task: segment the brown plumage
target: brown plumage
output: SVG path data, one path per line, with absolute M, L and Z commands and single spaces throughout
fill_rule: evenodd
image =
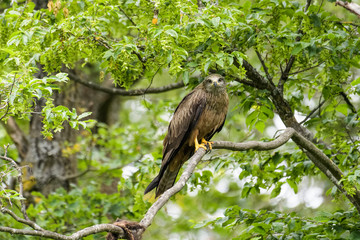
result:
M 209 141 L 215 133 L 221 131 L 224 124 L 228 108 L 228 96 L 226 92 L 226 83 L 221 75 L 217 74 L 212 74 L 205 78 L 203 82 L 197 86 L 194 90 L 184 97 L 176 109 L 168 128 L 168 132 L 164 140 L 163 156 L 161 168 L 159 173 L 145 190 L 145 194 L 149 192 L 156 187 L 156 197 L 157 197 L 173 186 L 178 173 L 183 163 L 187 161 L 199 147 L 212 149 Z

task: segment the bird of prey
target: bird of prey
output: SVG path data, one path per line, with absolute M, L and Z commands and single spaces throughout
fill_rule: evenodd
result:
M 205 78 L 203 82 L 196 87 L 193 91 L 186 95 L 177 107 L 168 127 L 168 132 L 163 142 L 163 155 L 161 168 L 159 173 L 147 187 L 144 194 L 146 194 L 156 187 L 156 198 L 173 186 L 178 173 L 181 167 L 200 147 L 206 150 L 211 149 L 212 142 L 209 142 L 213 135 L 221 130 L 224 124 L 228 108 L 229 99 L 226 90 L 226 83 L 223 77 L 218 74 L 211 74 Z

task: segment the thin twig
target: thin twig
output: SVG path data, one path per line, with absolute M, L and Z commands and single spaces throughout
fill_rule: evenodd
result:
M 301 125 L 307 121 L 317 110 L 319 110 L 326 101 L 327 100 L 323 100 L 320 104 L 307 115 L 304 120 L 303 120 L 298 124 L 302 124 Z
M 272 81 L 272 77 L 270 75 L 268 71 L 268 69 L 263 59 L 262 58 L 261 54 L 256 50 L 257 51 L 255 51 L 257 55 L 259 60 L 260 60 L 261 63 L 267 78 L 269 81 Z
M 310 70 L 319 66 L 323 63 L 325 62 L 320 62 L 319 64 L 306 68 L 305 69 L 294 72 L 288 73 L 288 76 L 293 75 L 304 72 Z
M 233 79 L 238 82 L 249 86 L 258 88 L 260 86 L 257 86 L 254 82 L 243 79 L 237 78 Z
M 118 7 L 118 8 L 125 16 L 132 24 L 132 25 L 137 26 L 135 22 L 133 21 L 131 17 L 127 15 L 125 11 L 119 6 Z
M 81 84 L 86 86 L 92 89 L 115 95 L 124 96 L 140 96 L 145 94 L 155 94 L 169 91 L 181 88 L 185 86 L 183 82 L 179 82 L 156 88 L 152 88 L 140 89 L 129 90 L 114 88 L 104 87 L 94 83 L 82 80 L 77 76 L 74 74 L 70 72 L 68 72 L 70 79 Z

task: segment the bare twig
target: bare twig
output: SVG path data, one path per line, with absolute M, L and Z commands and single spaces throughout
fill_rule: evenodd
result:
M 119 6 L 118 7 L 118 8 L 125 16 L 132 24 L 132 25 L 137 26 L 135 22 L 133 21 L 131 17 L 129 17 L 123 9 Z
M 358 4 L 351 2 L 346 2 L 337 0 L 335 3 L 335 6 L 339 5 L 351 12 L 353 13 L 359 17 L 360 17 L 360 6 Z
M 288 73 L 288 77 L 290 75 L 294 75 L 300 73 L 310 70 L 319 66 L 323 63 L 325 62 L 321 62 L 318 64 L 307 68 L 294 72 Z
M 262 58 L 261 54 L 256 50 L 257 51 L 255 51 L 257 55 L 259 60 L 260 60 L 261 63 L 267 78 L 269 81 L 272 81 L 272 77 L 270 75 L 268 71 L 268 69 L 263 59 Z
M 92 89 L 97 90 L 111 94 L 115 95 L 124 96 L 140 96 L 146 94 L 155 94 L 169 91 L 181 88 L 185 86 L 183 82 L 179 82 L 156 88 L 152 88 L 140 89 L 129 90 L 114 88 L 104 87 L 97 84 L 80 79 L 79 77 L 74 74 L 70 72 L 68 72 L 70 79 L 81 84 L 86 86 Z
M 312 115 L 318 110 L 319 110 L 326 101 L 327 100 L 324 100 L 315 108 L 306 116 L 304 120 L 303 120 L 298 124 L 302 124 L 304 123 L 310 118 L 311 118 Z

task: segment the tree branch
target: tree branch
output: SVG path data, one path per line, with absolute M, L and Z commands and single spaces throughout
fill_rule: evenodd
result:
M 310 7 L 311 3 L 312 0 L 307 0 L 306 7 L 305 5 L 304 12 L 307 12 L 308 8 Z
M 247 70 L 246 74 L 249 79 L 253 82 L 255 87 L 261 89 L 266 89 L 270 92 L 269 96 L 276 108 L 277 112 L 282 120 L 286 127 L 290 127 L 294 129 L 297 133 L 297 135 L 293 137 L 294 142 L 300 147 L 302 147 L 303 151 L 326 176 L 332 181 L 335 179 L 339 182 L 344 174 L 341 171 L 326 155 L 322 154 L 322 155 L 317 152 L 312 152 L 309 155 L 308 152 L 310 147 L 313 151 L 314 146 L 317 150 L 317 147 L 311 142 L 320 142 L 316 139 L 314 139 L 313 135 L 309 130 L 298 123 L 294 116 L 294 114 L 289 103 L 285 100 L 280 92 L 279 88 L 274 86 L 269 82 L 251 66 L 248 62 L 244 60 L 243 63 L 243 67 Z M 354 196 L 346 194 L 346 196 L 357 209 L 360 214 L 360 192 L 356 189 Z M 347 192 L 343 189 L 341 184 L 335 184 L 342 193 Z M 233 64 L 238 64 L 235 60 Z M 306 146 L 302 146 L 305 144 L 306 142 Z
M 140 96 L 146 94 L 155 94 L 169 91 L 181 88 L 185 86 L 183 82 L 174 83 L 164 86 L 156 88 L 140 89 L 129 90 L 114 88 L 104 87 L 94 83 L 85 81 L 80 78 L 74 74 L 70 72 L 68 72 L 69 77 L 74 81 L 86 86 L 92 89 L 115 95 L 124 96 Z
M 352 2 L 350 3 L 351 2 L 346 2 L 337 0 L 335 3 L 335 6 L 339 5 L 351 12 L 358 16 L 359 18 L 360 16 L 360 6 L 357 4 Z
M 340 94 L 343 98 L 346 103 L 352 112 L 352 113 L 357 114 L 357 111 L 354 105 L 353 105 L 345 92 L 340 92 Z
M 327 100 L 323 100 L 320 104 L 307 115 L 304 120 L 303 120 L 298 124 L 302 124 L 306 122 L 316 111 L 322 107 L 322 106 L 326 101 Z
M 282 73 L 278 83 L 278 88 L 280 93 L 283 94 L 283 91 L 284 85 L 287 80 L 289 76 L 289 74 L 295 60 L 295 56 L 293 55 L 291 55 L 289 60 L 286 66 L 284 71 Z
M 246 79 L 235 78 L 234 80 L 240 83 L 253 87 L 258 88 L 256 84 L 251 81 L 245 80 Z
M 257 51 L 255 51 L 257 55 L 259 60 L 261 63 L 267 78 L 270 82 L 272 81 L 272 77 L 270 75 L 268 71 L 268 69 L 263 59 L 262 58 L 261 54 L 256 50 Z
M 77 240 L 87 236 L 102 232 L 109 232 L 116 233 L 122 236 L 125 236 L 124 232 L 122 228 L 112 224 L 100 224 L 85 228 L 75 233 L 70 236 L 63 235 L 58 233 L 46 230 L 42 231 L 33 230 L 19 229 L 7 227 L 0 227 L 0 232 L 5 232 L 13 234 L 24 235 L 37 236 L 41 237 L 54 239 L 59 240 Z
M 30 220 L 26 220 L 18 217 L 15 213 L 8 209 L 4 207 L 3 206 L 0 210 L 3 213 L 5 213 L 9 215 L 18 222 L 25 224 L 31 227 L 35 230 L 42 231 L 44 231 L 44 229 L 42 228 L 34 222 Z
M 290 75 L 292 75 L 304 72 L 310 70 L 319 66 L 324 62 L 320 62 L 319 64 L 306 68 L 305 69 L 294 72 L 288 73 L 288 77 Z
M 118 7 L 118 8 L 125 16 L 132 24 L 132 25 L 137 26 L 136 24 L 132 19 L 132 18 L 127 15 L 123 9 L 119 6 Z
M 180 178 L 173 187 L 164 192 L 157 200 L 148 210 L 144 217 L 139 223 L 146 228 L 150 226 L 156 214 L 166 203 L 171 197 L 182 189 L 185 185 L 188 180 L 191 176 L 197 165 L 205 154 L 205 149 L 200 148 L 188 161 L 188 163 L 183 173 Z M 277 139 L 269 142 L 263 142 L 251 141 L 242 143 L 238 143 L 222 141 L 218 141 L 213 143 L 213 149 L 226 149 L 236 151 L 243 151 L 252 149 L 260 151 L 264 151 L 274 149 L 279 147 L 287 142 L 294 133 L 296 131 L 288 127 Z

